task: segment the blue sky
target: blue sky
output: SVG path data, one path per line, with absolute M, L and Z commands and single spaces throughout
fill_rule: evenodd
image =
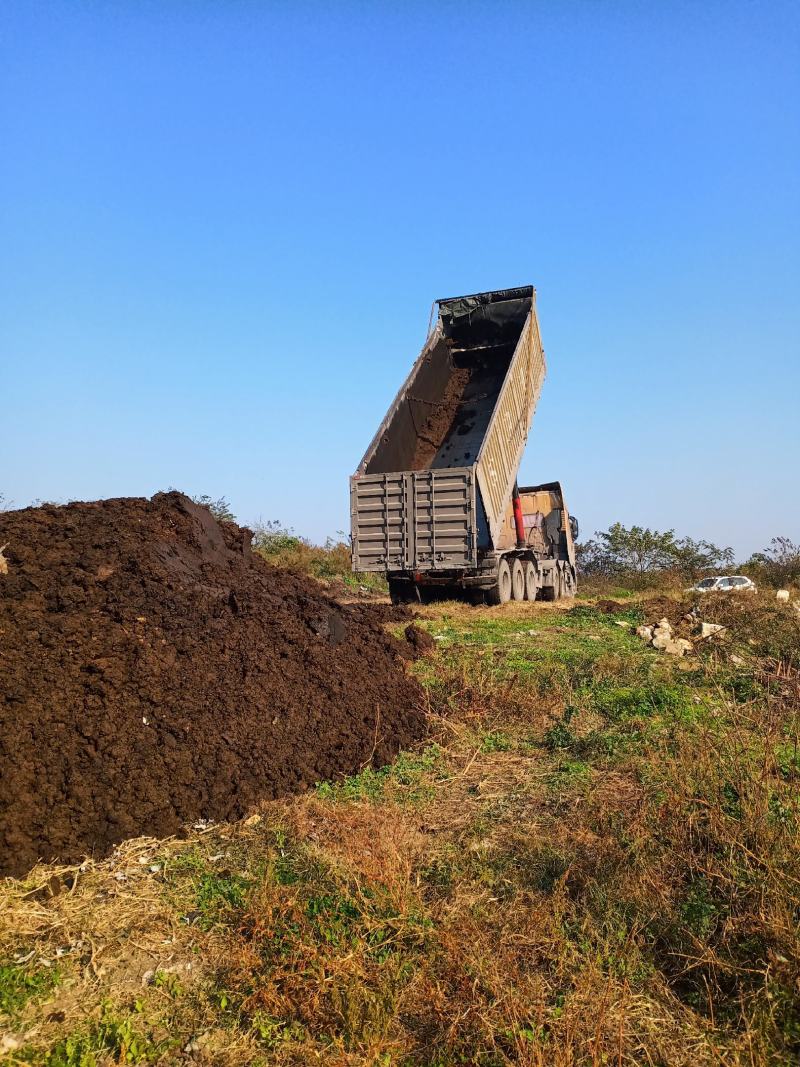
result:
M 277 518 L 318 540 L 348 525 L 348 480 L 423 341 L 433 298 L 532 282 L 550 369 L 521 470 L 521 482 L 560 479 L 586 534 L 620 519 L 732 544 L 743 557 L 780 533 L 800 541 L 800 181 L 800 7 L 792 3 L 417 3 L 73 2 L 4 4 L 0 20 L 0 331 L 2 390 L 0 490 L 15 503 L 150 494 L 168 486 L 228 498 L 240 521 Z

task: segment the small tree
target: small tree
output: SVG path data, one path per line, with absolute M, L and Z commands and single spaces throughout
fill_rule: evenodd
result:
M 596 532 L 594 539 L 577 546 L 578 566 L 585 575 L 619 576 L 632 574 L 638 578 L 660 572 L 673 571 L 691 579 L 703 572 L 731 565 L 733 561 L 733 550 L 729 547 L 722 548 L 706 540 L 695 540 L 689 537 L 676 538 L 674 530 L 660 531 L 639 526 L 628 528 L 617 522 L 607 530 Z
M 192 500 L 198 505 L 206 507 L 218 521 L 231 522 L 235 522 L 236 518 L 232 511 L 228 502 L 225 497 L 221 497 L 214 501 L 211 496 L 204 494 L 199 496 L 192 496 Z
M 732 567 L 734 562 L 734 553 L 731 547 L 722 548 L 705 540 L 696 541 L 689 537 L 685 537 L 675 542 L 673 557 L 673 564 L 678 571 L 687 578 L 696 578 L 701 574 L 710 570 Z
M 767 581 L 777 585 L 783 585 L 800 582 L 800 545 L 785 537 L 780 536 L 772 538 L 768 546 L 761 552 L 754 554 L 748 562 L 748 566 L 761 571 Z
M 278 520 L 270 520 L 264 521 L 260 519 L 254 524 L 253 535 L 253 547 L 267 556 L 276 556 L 286 552 L 291 552 L 299 549 L 302 544 L 306 544 L 305 540 L 296 535 L 293 529 L 286 527 Z
M 615 574 L 630 571 L 640 574 L 667 568 L 674 558 L 675 548 L 674 530 L 663 532 L 637 526 L 626 528 L 620 523 L 615 523 L 606 531 L 596 531 L 595 536 L 596 540 L 587 542 L 581 549 L 581 560 L 590 567 L 589 573 Z

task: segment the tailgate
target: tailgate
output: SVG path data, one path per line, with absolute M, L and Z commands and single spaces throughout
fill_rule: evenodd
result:
M 351 524 L 353 569 L 357 571 L 427 571 L 471 568 L 477 566 L 476 510 L 474 469 L 468 467 L 366 475 L 351 478 Z

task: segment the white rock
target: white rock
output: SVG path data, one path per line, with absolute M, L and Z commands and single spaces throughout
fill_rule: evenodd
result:
M 785 589 L 779 589 L 776 594 L 776 599 L 784 602 L 789 601 L 790 597 L 790 591 Z
M 664 647 L 665 653 L 676 656 L 681 657 L 685 654 L 686 649 L 685 649 L 683 640 L 669 640 Z
M 670 631 L 672 630 L 671 624 L 668 618 L 664 617 L 657 624 L 658 628 Z
M 726 629 L 726 627 L 722 625 L 713 623 L 703 622 L 701 624 L 701 630 L 700 637 L 704 639 L 720 633 Z
M 672 636 L 657 632 L 654 636 L 652 642 L 653 647 L 660 650 L 664 650 L 671 641 L 671 637 Z
M 745 660 L 741 657 L 733 653 L 730 657 L 731 662 L 735 665 L 740 667 L 745 665 Z
M 191 1054 L 196 1052 L 200 1052 L 209 1045 L 211 1037 L 210 1032 L 206 1032 L 191 1039 L 184 1048 L 184 1052 Z
M 648 642 L 652 641 L 653 635 L 653 626 L 641 625 L 637 627 L 636 632 L 639 637 Z

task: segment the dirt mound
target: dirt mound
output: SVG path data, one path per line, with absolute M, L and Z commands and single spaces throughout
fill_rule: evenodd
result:
M 433 637 L 426 631 L 414 624 L 411 624 L 406 627 L 404 632 L 406 640 L 413 650 L 420 656 L 430 653 L 436 647 L 436 643 Z
M 595 602 L 594 606 L 595 610 L 605 614 L 615 614 L 631 610 L 631 605 L 627 605 L 610 599 L 600 599 Z
M 692 602 L 685 600 L 676 600 L 667 596 L 656 596 L 643 601 L 640 606 L 648 622 L 658 622 L 661 618 L 666 617 L 674 624 L 692 609 Z
M 215 521 L 208 511 L 175 492 L 144 499 L 122 499 L 23 510 L 0 515 L 0 544 L 7 542 L 8 571 L 0 582 L 0 873 L 22 874 L 38 859 L 74 861 L 136 834 L 168 835 L 199 819 L 240 818 L 258 802 L 388 759 L 424 731 L 419 688 L 405 673 L 400 657 L 405 645 L 383 632 L 378 613 L 340 605 L 309 578 L 273 569 L 250 552 L 248 531 Z

